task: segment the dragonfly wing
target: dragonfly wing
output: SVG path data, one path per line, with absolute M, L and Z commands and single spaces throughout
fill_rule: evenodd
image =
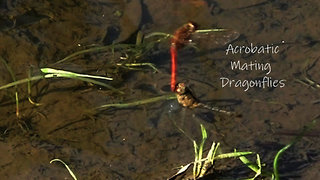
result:
M 237 31 L 230 31 L 226 32 L 218 32 L 216 35 L 216 36 L 213 41 L 219 46 L 223 46 L 237 39 L 240 35 Z M 222 34 L 217 34 L 220 33 Z
M 220 48 L 233 41 L 237 39 L 240 35 L 237 31 L 231 30 L 227 30 L 218 32 L 200 33 L 194 33 L 192 36 L 192 41 L 195 45 L 197 47 L 201 49 L 209 49 Z

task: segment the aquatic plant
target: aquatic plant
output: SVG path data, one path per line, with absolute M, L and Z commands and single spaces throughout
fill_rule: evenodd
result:
M 169 178 L 169 179 L 173 179 L 182 174 L 186 172 L 191 165 L 193 165 L 193 179 L 198 179 L 204 177 L 208 171 L 209 168 L 213 166 L 215 160 L 229 158 L 240 157 L 248 155 L 253 154 L 253 152 L 237 152 L 235 149 L 235 152 L 216 155 L 216 153 L 219 147 L 220 143 L 217 143 L 213 142 L 210 149 L 209 150 L 207 156 L 204 158 L 202 158 L 203 155 L 204 145 L 207 138 L 207 133 L 205 128 L 201 123 L 200 125 L 202 137 L 200 144 L 198 144 L 195 140 L 191 139 L 194 147 L 195 160 L 192 162 L 182 166 L 178 172 L 176 174 Z M 184 134 L 185 134 L 183 130 L 182 132 Z
M 77 51 L 54 63 L 53 65 L 55 65 L 69 61 L 78 57 L 82 55 L 88 54 L 101 53 L 111 52 L 112 56 L 114 57 L 116 52 L 118 52 L 123 55 L 117 59 L 114 58 L 107 61 L 110 67 L 116 67 L 116 68 L 120 67 L 125 69 L 134 70 L 143 70 L 136 67 L 141 67 L 146 66 L 152 68 L 155 72 L 159 72 L 159 71 L 154 64 L 148 62 L 144 59 L 149 52 L 156 46 L 154 45 L 161 42 L 171 36 L 170 34 L 156 32 L 145 35 L 145 36 L 139 31 L 137 35 L 136 42 L 135 44 L 124 44 L 120 43 L 103 46 L 99 46 L 81 50 Z M 159 38 L 153 38 L 157 36 Z
M 207 170 L 212 167 L 215 160 L 227 158 L 238 157 L 241 161 L 244 164 L 253 171 L 255 172 L 255 176 L 247 180 L 253 180 L 260 176 L 265 177 L 269 177 L 274 180 L 279 180 L 280 176 L 278 170 L 279 159 L 284 152 L 289 148 L 299 141 L 307 131 L 311 130 L 319 120 L 320 116 L 318 116 L 311 121 L 301 132 L 298 136 L 293 139 L 290 143 L 279 150 L 275 156 L 273 163 L 273 173 L 267 170 L 263 170 L 261 160 L 259 154 L 256 154 L 256 163 L 251 162 L 246 156 L 248 155 L 255 154 L 252 152 L 237 152 L 235 149 L 235 152 L 216 155 L 217 150 L 219 147 L 220 143 L 213 142 L 208 152 L 206 158 L 202 158 L 203 154 L 204 145 L 207 138 L 207 133 L 205 128 L 201 123 L 200 125 L 202 136 L 201 142 L 199 144 L 194 140 L 189 137 L 181 128 L 178 128 L 181 132 L 187 136 L 192 141 L 194 148 L 195 160 L 192 162 L 182 166 L 176 174 L 168 179 L 173 179 L 180 175 L 185 173 L 192 164 L 193 166 L 193 179 L 198 179 L 204 177 L 208 172 Z

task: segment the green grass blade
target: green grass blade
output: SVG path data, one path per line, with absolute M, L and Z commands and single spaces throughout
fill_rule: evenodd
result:
M 88 82 L 102 86 L 119 93 L 121 94 L 125 94 L 123 92 L 105 83 L 103 83 L 99 81 L 93 80 L 95 79 L 112 80 L 112 78 L 105 77 L 99 76 L 89 75 L 85 74 L 81 74 L 63 70 L 59 70 L 51 68 L 41 68 L 41 71 L 44 73 L 48 73 L 43 77 L 48 78 L 61 77 L 66 78 L 70 78 L 79 80 L 83 81 Z
M 155 72 L 160 72 L 155 66 L 153 63 L 128 63 L 124 64 L 119 63 L 115 64 L 119 66 L 134 67 L 147 66 L 151 67 L 154 71 Z
M 13 86 L 19 85 L 20 84 L 27 83 L 29 81 L 33 81 L 38 80 L 46 78 L 45 77 L 41 75 L 37 76 L 35 76 L 28 78 L 23 79 L 15 81 L 5 85 L 1 86 L 0 85 L 0 90 L 12 87 Z
M 203 152 L 203 148 L 206 140 L 207 138 L 207 133 L 205 128 L 201 123 L 200 126 L 202 135 L 202 139 L 199 147 L 198 154 L 198 158 L 196 159 L 201 160 L 202 158 Z M 202 163 L 203 162 L 198 162 L 197 169 L 197 175 L 199 175 L 201 171 Z
M 107 88 L 118 93 L 123 94 L 125 93 L 105 83 L 99 81 L 93 80 L 95 79 L 86 78 L 75 76 L 71 76 L 67 74 L 47 74 L 43 77 L 47 79 L 51 78 L 55 78 L 59 77 L 66 78 L 74 79 L 82 81 L 91 83 L 99 85 Z
M 197 33 L 201 33 L 216 32 L 221 32 L 228 31 L 228 29 L 204 29 L 202 30 L 198 30 L 194 31 Z
M 142 105 L 159 101 L 163 100 L 167 100 L 176 99 L 176 95 L 172 93 L 168 94 L 156 97 L 140 100 L 132 102 L 126 103 L 107 104 L 95 108 L 98 109 L 115 108 L 126 108 L 134 106 Z
M 13 81 L 17 81 L 16 80 L 15 74 L 14 74 L 12 69 L 11 68 L 7 63 L 2 57 L 1 55 L 0 58 L 0 59 L 3 63 L 10 74 L 11 77 Z M 19 98 L 17 90 L 17 85 L 15 85 L 15 94 L 16 110 L 16 117 L 20 118 L 19 107 Z
M 67 168 L 67 169 L 69 173 L 73 178 L 74 180 L 78 180 L 77 179 L 74 173 L 73 172 L 65 162 L 59 159 L 53 159 L 50 161 L 50 165 L 52 162 L 57 162 L 55 161 L 60 162 Z
M 156 36 L 162 36 L 166 38 L 170 38 L 174 36 L 172 35 L 167 33 L 159 32 L 151 32 L 153 33 L 146 34 L 144 38 L 145 39 L 146 39 Z
M 290 143 L 278 151 L 274 159 L 273 165 L 274 177 L 277 180 L 281 179 L 278 171 L 278 162 L 281 155 L 289 148 L 294 144 L 300 140 L 306 132 L 310 130 L 315 127 L 316 124 L 320 118 L 320 116 L 318 116 L 315 118 L 306 126 L 305 127 L 298 136 L 291 141 L 291 143 Z
M 19 105 L 19 98 L 17 90 L 15 93 L 16 109 L 16 117 L 20 118 Z
M 5 66 L 8 71 L 9 72 L 11 77 L 13 81 L 16 81 L 16 79 L 12 69 L 11 68 L 7 63 L 3 57 L 1 56 L 0 55 L 0 59 Z
M 142 31 L 138 31 L 136 39 L 136 45 L 139 46 L 142 44 L 143 39 L 143 35 Z
M 75 52 L 60 60 L 53 64 L 56 64 L 64 62 L 73 58 L 79 55 L 85 54 L 88 53 L 93 53 L 107 51 L 112 50 L 112 48 L 131 48 L 135 46 L 131 44 L 115 44 L 117 45 L 112 44 L 112 45 L 96 47 L 91 48 Z
M 91 83 L 105 87 L 111 90 L 120 94 L 124 94 L 125 93 L 117 89 L 112 86 L 102 82 L 94 80 L 89 78 L 75 77 L 68 77 L 70 78 L 79 80 Z
M 244 164 L 253 171 L 256 172 L 259 170 L 259 167 L 244 156 L 240 156 L 239 158 L 242 162 Z
M 216 152 L 219 147 L 220 143 L 218 142 L 215 147 L 213 153 L 210 157 L 211 164 L 213 164 L 213 160 L 215 159 Z
M 64 77 L 80 77 L 87 78 L 98 79 L 109 80 L 113 80 L 112 78 L 100 76 L 91 75 L 75 73 L 73 72 L 63 70 L 59 70 L 51 68 L 41 68 L 40 71 L 46 74 L 58 74 Z
M 216 144 L 217 143 L 213 142 L 209 151 L 207 155 L 207 159 L 212 163 L 213 163 L 214 157 L 214 153 L 216 148 Z
M 229 153 L 221 154 L 216 156 L 215 159 L 219 159 L 230 158 L 242 156 L 253 154 L 253 152 L 232 152 L 234 153 Z
M 193 168 L 193 176 L 195 180 L 198 175 L 197 168 L 198 170 L 199 162 L 200 159 L 199 158 L 198 146 L 196 142 L 196 141 L 193 140 L 194 149 L 195 157 Z
M 60 77 L 67 78 L 75 79 L 91 83 L 99 85 L 107 88 L 113 91 L 117 92 L 121 94 L 125 94 L 123 92 L 105 83 L 91 79 L 92 78 L 98 79 L 102 79 L 106 80 L 108 78 L 100 76 L 96 76 L 81 74 L 71 72 L 62 70 L 58 70 L 50 68 L 43 68 L 40 70 L 44 73 L 50 73 L 43 76 L 44 75 L 35 76 L 28 78 L 23 79 L 1 86 L 0 89 L 4 89 L 21 84 L 36 80 L 52 78 Z
M 283 153 L 285 151 L 293 145 L 293 143 L 291 143 L 287 145 L 278 151 L 274 159 L 273 167 L 275 178 L 277 180 L 281 179 L 280 178 L 278 170 L 278 161 L 280 157 Z
M 200 124 L 202 136 L 202 141 L 205 141 L 207 138 L 207 133 L 205 127 L 201 124 Z
M 219 143 L 215 144 L 217 143 L 213 142 L 205 160 L 202 166 L 200 171 L 199 178 L 201 178 L 205 175 L 207 171 L 213 163 L 216 151 L 218 149 Z

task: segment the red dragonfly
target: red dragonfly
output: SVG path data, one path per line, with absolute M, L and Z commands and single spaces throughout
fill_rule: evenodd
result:
M 204 41 L 211 44 L 208 46 L 212 47 L 223 46 L 230 42 L 231 42 L 239 37 L 239 33 L 235 31 L 231 30 L 223 29 L 197 30 L 197 26 L 194 22 L 189 22 L 176 30 L 171 40 L 170 55 L 171 53 L 171 91 L 175 92 L 177 81 L 176 83 L 177 71 L 177 50 L 181 49 L 182 48 L 191 42 L 192 42 L 192 39 L 196 39 Z

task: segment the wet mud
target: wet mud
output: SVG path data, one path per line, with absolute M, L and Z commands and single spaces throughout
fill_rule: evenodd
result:
M 41 105 L 37 106 L 28 101 L 27 83 L 7 89 L 0 90 L 0 176 L 4 179 L 73 179 L 63 165 L 56 162 L 49 164 L 50 160 L 58 158 L 67 163 L 79 179 L 167 179 L 177 172 L 177 168 L 194 160 L 193 144 L 185 135 L 201 141 L 200 123 L 204 125 L 208 133 L 208 137 L 205 147 L 206 152 L 213 141 L 221 143 L 219 153 L 238 151 L 251 151 L 259 154 L 266 170 L 272 171 L 272 163 L 277 152 L 292 141 L 314 119 L 319 116 L 320 100 L 320 89 L 315 83 L 320 83 L 320 43 L 319 2 L 313 0 L 303 1 L 262 1 L 200 0 L 171 0 L 155 1 L 151 0 L 47 1 L 26 0 L 22 1 L 0 1 L 0 55 L 12 70 L 16 80 L 27 78 L 29 69 L 32 75 L 38 75 L 42 67 L 48 67 L 82 73 L 113 77 L 114 81 L 108 83 L 125 93 L 121 94 L 93 84 L 72 79 L 56 78 L 32 82 L 31 99 Z M 100 111 L 92 110 L 96 107 L 106 104 L 131 102 L 170 93 L 170 68 L 169 39 L 157 44 L 144 53 L 144 49 L 130 50 L 123 48 L 102 52 L 85 54 L 58 64 L 56 62 L 75 52 L 89 48 L 120 43 L 134 45 L 138 30 L 145 34 L 155 32 L 173 33 L 177 28 L 190 20 L 199 24 L 200 29 L 219 28 L 231 29 L 239 32 L 240 37 L 232 42 L 232 46 L 268 45 L 279 46 L 279 54 L 245 54 L 225 55 L 228 46 L 214 46 L 209 39 L 196 48 L 186 47 L 178 51 L 178 81 L 183 81 L 190 87 L 200 101 L 242 115 L 232 116 L 203 109 L 190 109 L 181 107 L 174 99 L 125 108 L 110 108 Z M 320 130 L 319 123 L 315 123 L 311 130 L 307 131 L 302 138 L 282 155 L 279 161 L 279 171 L 282 179 L 319 179 L 320 154 L 319 135 Z M 248 80 L 260 79 L 267 75 L 265 71 L 248 71 L 232 70 L 229 63 L 233 60 L 248 62 L 271 63 L 272 71 L 268 76 L 275 80 L 285 79 L 285 86 L 272 88 L 250 88 L 246 91 L 238 87 L 222 87 L 220 77 L 226 77 L 231 79 Z M 236 179 L 253 177 L 254 173 L 237 159 L 218 160 L 214 171 L 206 179 Z M 148 66 L 133 68 L 116 67 L 116 63 L 124 64 L 127 59 L 131 63 L 152 62 L 160 72 L 155 72 Z M 14 80 L 5 64 L 0 62 L 0 87 Z M 15 90 L 19 93 L 19 118 L 16 114 Z M 184 130 L 185 134 L 181 133 L 178 127 Z

